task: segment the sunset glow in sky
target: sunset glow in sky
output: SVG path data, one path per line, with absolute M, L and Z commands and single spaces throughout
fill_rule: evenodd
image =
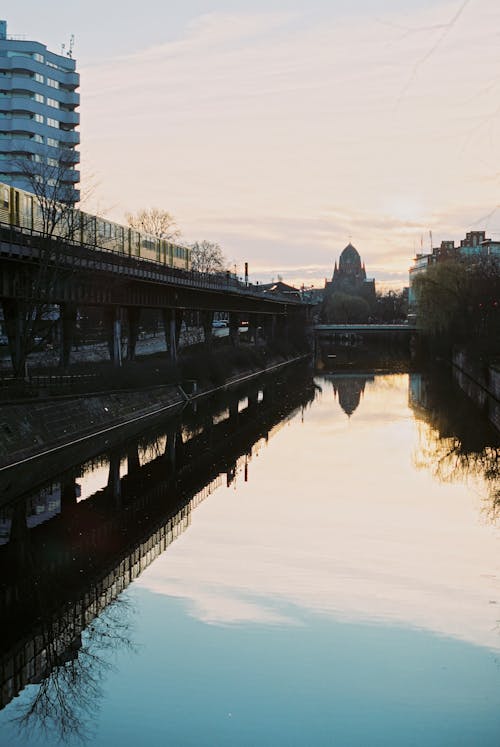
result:
M 500 5 L 494 0 L 361 0 L 261 1 L 185 0 L 180 9 L 171 2 L 49 2 L 42 4 L 30 0 L 5 12 L 9 32 L 44 42 L 55 52 L 75 34 L 75 54 L 81 77 L 82 190 L 97 183 L 90 207 L 118 220 L 141 207 L 157 206 L 173 212 L 187 242 L 203 238 L 219 242 L 233 265 L 249 261 L 251 279 L 268 280 L 281 274 L 287 282 L 321 285 L 344 247 L 351 240 L 365 261 L 368 275 L 396 287 L 407 284 L 408 268 L 415 251 L 429 251 L 429 229 L 436 243 L 445 238 L 459 240 L 470 229 L 483 229 L 494 238 L 500 237 L 499 161 L 500 85 Z

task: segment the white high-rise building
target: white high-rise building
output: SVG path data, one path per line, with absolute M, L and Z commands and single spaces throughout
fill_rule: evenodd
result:
M 80 177 L 77 167 L 80 157 L 76 147 L 80 141 L 78 130 L 79 114 L 76 110 L 80 102 L 78 90 L 79 80 L 75 60 L 70 56 L 50 52 L 44 44 L 19 38 L 7 37 L 7 22 L 0 19 L 0 181 L 33 192 L 34 180 L 57 190 L 57 199 L 72 204 L 78 202 L 80 195 L 77 187 Z

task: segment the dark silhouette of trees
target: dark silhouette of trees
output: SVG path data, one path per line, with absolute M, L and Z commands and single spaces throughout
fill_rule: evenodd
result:
M 31 205 L 33 224 L 38 234 L 36 262 L 30 264 L 25 297 L 21 300 L 3 302 L 12 363 L 15 375 L 19 378 L 24 377 L 26 364 L 29 354 L 38 348 L 51 334 L 52 328 L 59 323 L 57 313 L 52 302 L 57 287 L 62 285 L 72 272 L 63 260 L 67 244 L 73 240 L 82 228 L 83 214 L 74 209 L 74 192 L 71 177 L 75 155 L 73 151 L 61 152 L 59 159 L 55 159 L 48 155 L 38 155 L 36 159 L 25 157 L 18 159 L 17 169 L 33 198 Z
M 370 316 L 370 307 L 367 301 L 363 297 L 338 292 L 330 295 L 324 301 L 321 313 L 321 318 L 328 323 L 367 323 Z
M 414 287 L 418 311 L 417 316 L 419 328 L 433 341 L 439 340 L 442 347 L 450 347 L 457 343 L 470 348 L 484 349 L 495 355 L 500 354 L 500 262 L 492 256 L 466 259 L 448 260 L 434 264 L 414 279 Z

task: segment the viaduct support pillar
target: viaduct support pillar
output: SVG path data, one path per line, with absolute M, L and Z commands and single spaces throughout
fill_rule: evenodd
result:
M 214 313 L 213 311 L 203 311 L 201 315 L 201 319 L 204 332 L 204 341 L 206 346 L 210 349 L 212 348 L 212 342 L 213 338 L 212 333 L 212 325 L 213 321 Z
M 21 374 L 20 368 L 22 367 L 24 358 L 23 349 L 26 342 L 24 339 L 26 335 L 26 327 L 24 307 L 22 303 L 18 300 L 4 299 L 2 303 L 3 306 L 4 320 L 13 369 L 17 375 Z
M 127 452 L 127 474 L 130 475 L 136 472 L 140 469 L 140 462 L 137 442 L 133 444 L 128 447 Z
M 127 360 L 131 361 L 135 360 L 137 338 L 138 336 L 138 330 L 140 315 L 140 307 L 131 306 L 127 307 L 128 327 Z
M 108 486 L 116 508 L 121 508 L 121 490 L 120 467 L 120 454 L 117 452 L 111 452 L 110 455 L 109 474 L 108 479 Z
M 64 476 L 61 480 L 60 490 L 61 488 L 61 514 L 65 514 L 77 505 L 77 490 L 76 479 L 72 473 Z
M 108 346 L 111 360 L 115 366 L 121 367 L 122 363 L 121 350 L 121 331 L 122 327 L 121 322 L 121 311 L 119 307 L 111 307 L 106 310 L 107 323 L 108 329 Z
M 59 312 L 60 316 L 59 321 L 60 336 L 59 345 L 59 366 L 63 368 L 67 368 L 70 361 L 70 355 L 73 342 L 77 318 L 77 309 L 74 304 L 66 303 L 59 304 Z
M 182 324 L 183 314 L 181 309 L 162 309 L 163 322 L 167 348 L 172 362 L 176 363 Z
M 239 315 L 234 312 L 230 312 L 229 317 L 229 335 L 231 343 L 234 347 L 238 346 L 239 340 Z

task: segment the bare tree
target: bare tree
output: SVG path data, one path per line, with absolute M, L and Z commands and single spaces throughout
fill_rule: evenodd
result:
M 84 619 L 67 614 L 64 627 L 49 616 L 40 604 L 41 614 L 38 636 L 43 640 L 45 659 L 45 668 L 38 687 L 14 709 L 12 723 L 29 744 L 41 735 L 54 743 L 86 743 L 91 739 L 95 720 L 103 694 L 103 682 L 107 674 L 113 670 L 112 654 L 123 647 L 131 651 L 137 650 L 131 638 L 131 615 L 133 611 L 128 596 L 121 595 L 113 601 L 84 628 Z
M 219 244 L 203 240 L 204 241 L 194 242 L 191 246 L 191 265 L 192 269 L 199 272 L 210 273 L 223 272 L 227 267 L 227 260 Z
M 76 160 L 74 150 L 61 151 L 57 160 L 47 154 L 19 158 L 16 163 L 18 173 L 26 185 L 27 191 L 33 195 L 33 200 L 25 203 L 22 224 L 32 225 L 38 234 L 36 263 L 31 263 L 26 280 L 26 293 L 22 300 L 15 301 L 3 300 L 4 311 L 13 368 L 17 377 L 23 377 L 28 357 L 50 333 L 52 328 L 58 321 L 54 306 L 55 291 L 67 278 L 71 271 L 63 260 L 65 247 L 68 241 L 74 240 L 82 226 L 82 214 L 74 209 L 74 189 L 72 175 L 72 167 Z
M 178 228 L 174 218 L 169 212 L 154 207 L 147 209 L 141 209 L 135 214 L 130 213 L 126 215 L 128 225 L 137 230 L 169 241 L 177 240 L 181 236 L 181 232 Z

